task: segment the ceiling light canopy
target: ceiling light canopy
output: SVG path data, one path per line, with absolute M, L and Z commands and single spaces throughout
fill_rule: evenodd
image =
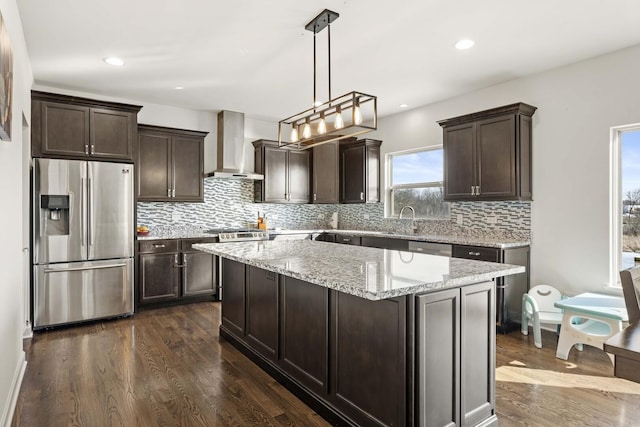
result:
M 280 121 L 278 131 L 278 141 L 280 146 L 296 145 L 300 148 L 309 148 L 332 141 L 349 138 L 369 132 L 377 128 L 377 97 L 353 91 L 332 99 L 331 92 L 331 48 L 330 25 L 339 17 L 338 13 L 326 9 L 305 26 L 305 29 L 313 32 L 314 66 L 313 93 L 313 101 L 311 108 Z M 327 27 L 328 43 L 328 101 L 323 103 L 317 100 L 316 91 L 316 34 Z
M 455 45 L 456 49 L 463 50 L 468 49 L 474 46 L 475 42 L 473 40 L 467 39 L 460 39 Z
M 122 66 L 124 65 L 124 61 L 120 58 L 116 57 L 108 57 L 103 59 L 104 62 L 110 65 L 117 66 Z

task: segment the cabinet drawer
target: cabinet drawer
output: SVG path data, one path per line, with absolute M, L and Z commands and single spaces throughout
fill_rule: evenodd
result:
M 491 248 L 472 246 L 454 245 L 452 256 L 458 258 L 462 258 L 482 261 L 495 262 L 501 262 L 501 250 L 497 248 Z
M 184 252 L 187 251 L 196 251 L 192 247 L 193 244 L 204 243 L 218 243 L 218 237 L 212 237 L 208 238 L 200 238 L 180 239 L 180 250 Z
M 139 241 L 138 243 L 139 253 L 156 253 L 177 252 L 179 245 L 179 241 L 174 239 L 172 240 L 157 240 Z

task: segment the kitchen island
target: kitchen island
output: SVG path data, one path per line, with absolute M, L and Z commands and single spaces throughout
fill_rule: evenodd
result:
M 339 425 L 495 425 L 495 289 L 493 278 L 524 272 L 524 267 L 381 249 L 300 240 L 249 242 L 193 245 L 196 249 L 221 256 L 223 293 L 221 335 L 330 422 Z

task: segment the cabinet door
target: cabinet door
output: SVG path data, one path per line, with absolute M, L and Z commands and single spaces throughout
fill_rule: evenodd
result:
M 303 203 L 308 203 L 310 198 L 310 177 L 309 173 L 310 167 L 310 151 L 306 150 L 302 151 L 295 151 L 289 150 L 288 155 L 287 169 L 288 177 L 288 186 L 287 190 L 288 196 L 287 200 L 290 202 Z
M 416 425 L 425 426 L 459 426 L 460 413 L 460 292 L 457 288 L 418 296 L 416 301 L 417 320 L 417 365 L 418 415 L 419 421 Z
M 245 330 L 245 265 L 239 262 L 223 258 L 222 263 L 221 281 L 222 291 L 221 297 L 225 299 L 222 305 L 222 328 L 226 329 L 238 337 L 243 337 Z
M 251 266 L 246 266 L 246 337 L 247 341 L 263 355 L 273 360 L 277 360 L 278 338 L 278 274 Z
M 139 267 L 139 275 L 140 303 L 148 303 L 174 299 L 179 298 L 180 269 L 176 267 L 178 259 L 178 252 L 174 253 L 146 254 L 139 254 L 140 269 Z
M 406 297 L 376 301 L 372 301 L 336 291 L 331 291 L 332 311 L 330 343 L 331 361 L 330 396 L 336 406 L 359 425 L 378 425 L 403 426 L 408 425 L 407 412 L 407 341 L 406 328 L 407 322 Z
M 286 202 L 288 194 L 287 187 L 287 150 L 274 147 L 264 146 L 264 163 L 263 167 L 264 181 L 264 202 Z
M 136 119 L 133 113 L 119 111 L 108 109 L 91 108 L 90 113 L 90 152 L 92 156 L 101 158 L 128 161 L 133 161 L 133 140 L 135 133 L 135 127 Z
M 170 136 L 154 133 L 139 132 L 138 161 L 137 179 L 138 183 L 137 188 L 137 196 L 139 201 L 163 201 L 170 200 L 171 178 L 171 143 Z
M 340 203 L 365 203 L 365 145 L 358 145 L 360 146 L 348 147 L 341 150 L 340 159 L 341 180 Z
M 280 296 L 280 365 L 292 376 L 318 394 L 322 395 L 328 393 L 328 295 L 329 289 L 286 276 L 281 276 L 282 284 Z
M 40 139 L 40 147 L 34 147 L 34 154 L 65 156 L 79 158 L 88 156 L 90 151 L 90 120 L 89 107 L 42 101 L 41 106 L 41 134 L 34 137 L 34 144 Z
M 471 196 L 472 186 L 476 185 L 475 172 L 476 174 L 475 159 L 475 146 L 476 130 L 475 123 L 462 124 L 464 125 L 452 126 L 444 129 L 444 141 L 443 145 L 444 153 L 444 200 L 475 200 L 475 196 Z
M 476 200 L 492 200 L 504 198 L 513 198 L 517 195 L 516 178 L 516 142 L 515 115 L 508 115 L 480 121 L 477 124 L 476 160 L 478 167 L 477 171 L 479 190 Z
M 460 313 L 461 335 L 460 348 L 460 390 L 461 426 L 474 426 L 495 414 L 495 305 L 494 286 L 493 282 L 486 282 L 460 288 L 461 296 Z
M 187 252 L 182 254 L 182 275 L 182 297 L 201 295 L 214 295 L 216 288 L 216 269 L 215 256 L 207 253 L 199 252 Z
M 339 201 L 339 149 L 338 140 L 318 146 L 313 148 L 313 168 L 312 203 L 324 203 L 337 204 Z
M 365 173 L 365 181 L 364 185 L 365 193 L 365 200 L 367 203 L 380 202 L 380 185 L 379 181 L 380 171 L 379 173 L 380 165 L 380 147 L 368 145 L 365 149 L 366 162 Z
M 203 168 L 204 154 L 204 142 L 203 138 L 191 137 L 183 137 L 173 136 L 172 141 L 172 187 L 174 191 L 171 201 L 191 201 L 200 202 L 204 201 L 204 191 L 203 186 L 204 172 Z

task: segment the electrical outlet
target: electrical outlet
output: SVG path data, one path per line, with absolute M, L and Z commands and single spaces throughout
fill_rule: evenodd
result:
M 497 223 L 497 217 L 495 216 L 487 216 L 486 219 L 487 224 L 492 224 L 492 225 Z
M 463 215 L 461 214 L 457 214 L 456 221 L 458 225 L 462 225 L 463 223 Z
M 366 212 L 363 216 L 363 218 L 367 220 L 370 219 L 370 215 L 367 213 Z
M 176 212 L 172 213 L 171 214 L 171 221 L 175 222 L 177 221 L 181 221 L 182 219 L 182 215 L 179 213 L 174 213 Z

